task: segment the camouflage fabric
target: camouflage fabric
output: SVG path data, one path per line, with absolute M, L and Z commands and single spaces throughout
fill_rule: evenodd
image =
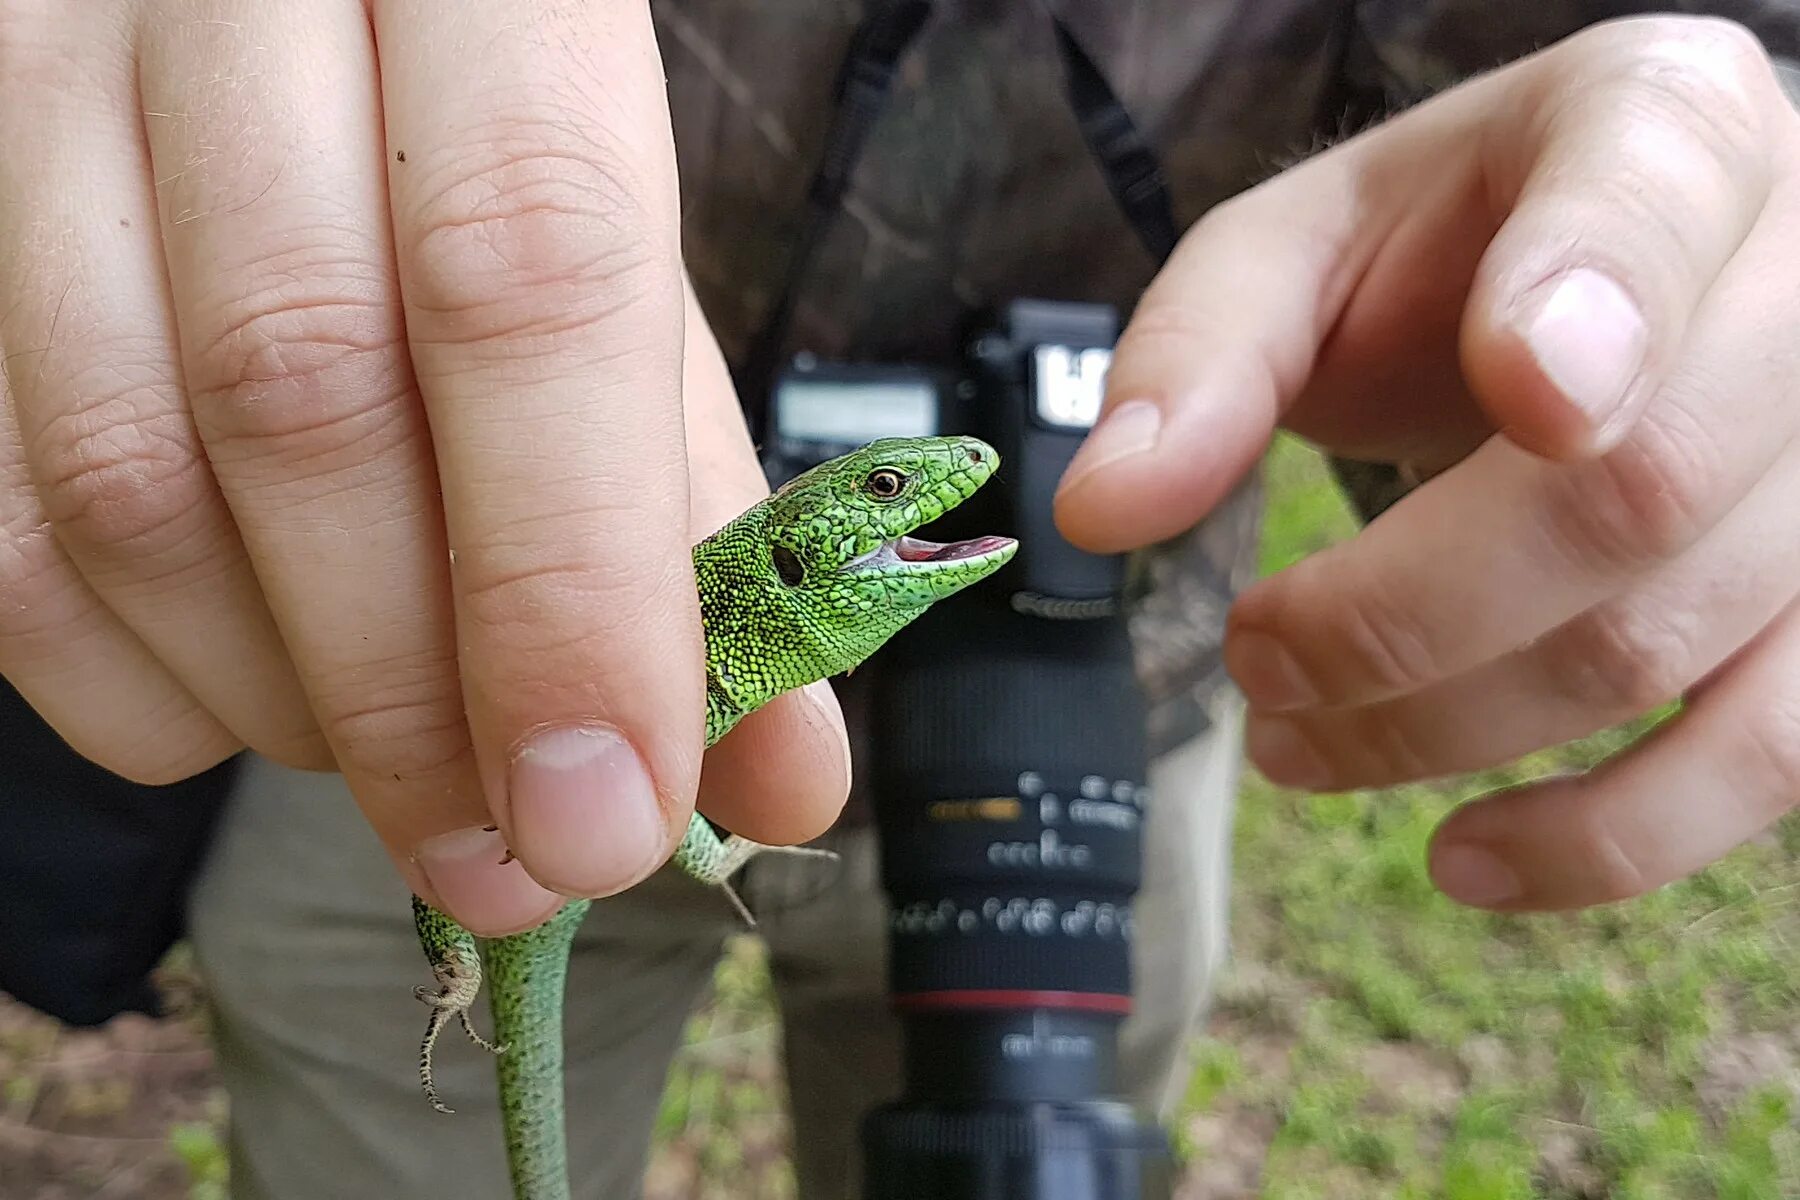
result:
M 1107 301 L 1127 312 L 1154 272 L 1114 205 L 1071 120 L 1046 7 L 1061 14 L 1161 154 L 1180 224 L 1347 132 L 1600 20 L 1635 12 L 1709 12 L 1743 21 L 1776 55 L 1800 59 L 1800 0 L 1741 0 L 1661 6 L 1567 0 L 1511 5 L 1478 0 L 1043 1 L 944 0 L 903 61 L 893 96 L 868 141 L 847 202 L 802 293 L 788 349 L 861 359 L 945 360 L 969 312 L 1019 296 Z M 864 6 L 845 0 L 655 0 L 683 181 L 685 252 L 697 291 L 728 356 L 737 357 L 763 317 L 786 262 L 829 119 L 832 83 Z M 1227 602 L 1253 574 L 1259 491 L 1251 479 L 1202 526 L 1142 563 L 1150 587 L 1133 616 L 1141 670 L 1155 706 L 1153 741 L 1163 749 L 1204 729 L 1209 702 L 1224 680 L 1218 649 Z M 1343 470 L 1365 513 L 1377 512 L 1405 489 L 1387 467 L 1358 464 Z

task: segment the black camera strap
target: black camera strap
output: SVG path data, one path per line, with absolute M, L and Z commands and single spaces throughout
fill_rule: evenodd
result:
M 1158 266 L 1167 260 L 1179 237 L 1160 161 L 1101 72 L 1060 17 L 1052 16 L 1071 106 L 1083 136 L 1114 197 L 1147 253 Z
M 835 112 L 782 285 L 734 376 L 752 438 L 760 445 L 765 436 L 770 395 L 799 293 L 818 249 L 835 218 L 866 139 L 890 91 L 897 64 L 933 11 L 934 0 L 889 0 L 875 8 L 856 30 L 834 88 Z M 1142 245 L 1160 267 L 1179 237 L 1160 161 L 1097 66 L 1057 13 L 1049 12 L 1064 70 L 1066 94 L 1083 138 L 1110 191 Z
M 818 168 L 807 194 L 806 207 L 781 287 L 734 378 L 753 442 L 761 445 L 766 427 L 770 392 L 799 292 L 820 244 L 838 210 L 865 141 L 890 90 L 895 69 L 904 52 L 931 13 L 934 0 L 891 0 L 868 15 L 854 34 L 834 88 L 835 111 Z

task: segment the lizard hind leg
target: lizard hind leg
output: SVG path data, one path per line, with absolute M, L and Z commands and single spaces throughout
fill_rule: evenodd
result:
M 493 1054 L 504 1054 L 506 1046 L 492 1044 L 478 1034 L 469 1020 L 468 1011 L 481 991 L 482 971 L 478 949 L 473 934 L 414 896 L 413 905 L 416 929 L 437 983 L 435 988 L 423 985 L 414 989 L 414 997 L 432 1009 L 421 1045 L 419 1066 L 421 1085 L 428 1102 L 440 1113 L 454 1112 L 442 1103 L 433 1080 L 432 1057 L 439 1035 L 452 1017 L 456 1018 L 471 1041 Z
M 502 1044 L 496 1044 L 489 1041 L 476 1031 L 469 1019 L 468 1008 L 459 1011 L 458 1016 L 463 1029 L 468 1039 L 481 1048 L 494 1055 L 500 1055 L 506 1052 L 507 1047 Z

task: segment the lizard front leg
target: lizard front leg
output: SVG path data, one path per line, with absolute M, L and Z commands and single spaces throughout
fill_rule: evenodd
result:
M 809 847 L 764 845 L 736 835 L 717 831 L 705 817 L 695 813 L 674 855 L 675 864 L 685 873 L 702 884 L 721 888 L 749 926 L 754 927 L 756 923 L 753 915 L 729 882 L 730 877 L 755 856 L 766 853 L 776 853 L 799 857 L 835 860 L 839 857 L 834 851 Z

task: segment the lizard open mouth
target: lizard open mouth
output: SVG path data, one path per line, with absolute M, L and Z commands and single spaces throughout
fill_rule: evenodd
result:
M 986 557 L 1006 551 L 1015 545 L 1015 539 L 992 535 L 948 543 L 939 543 L 903 535 L 883 543 L 851 565 L 855 568 L 877 568 L 902 564 L 948 563 Z
M 972 558 L 1010 546 L 1014 539 L 990 535 L 951 543 L 938 543 L 903 535 L 887 544 L 896 559 L 907 562 L 945 562 Z

